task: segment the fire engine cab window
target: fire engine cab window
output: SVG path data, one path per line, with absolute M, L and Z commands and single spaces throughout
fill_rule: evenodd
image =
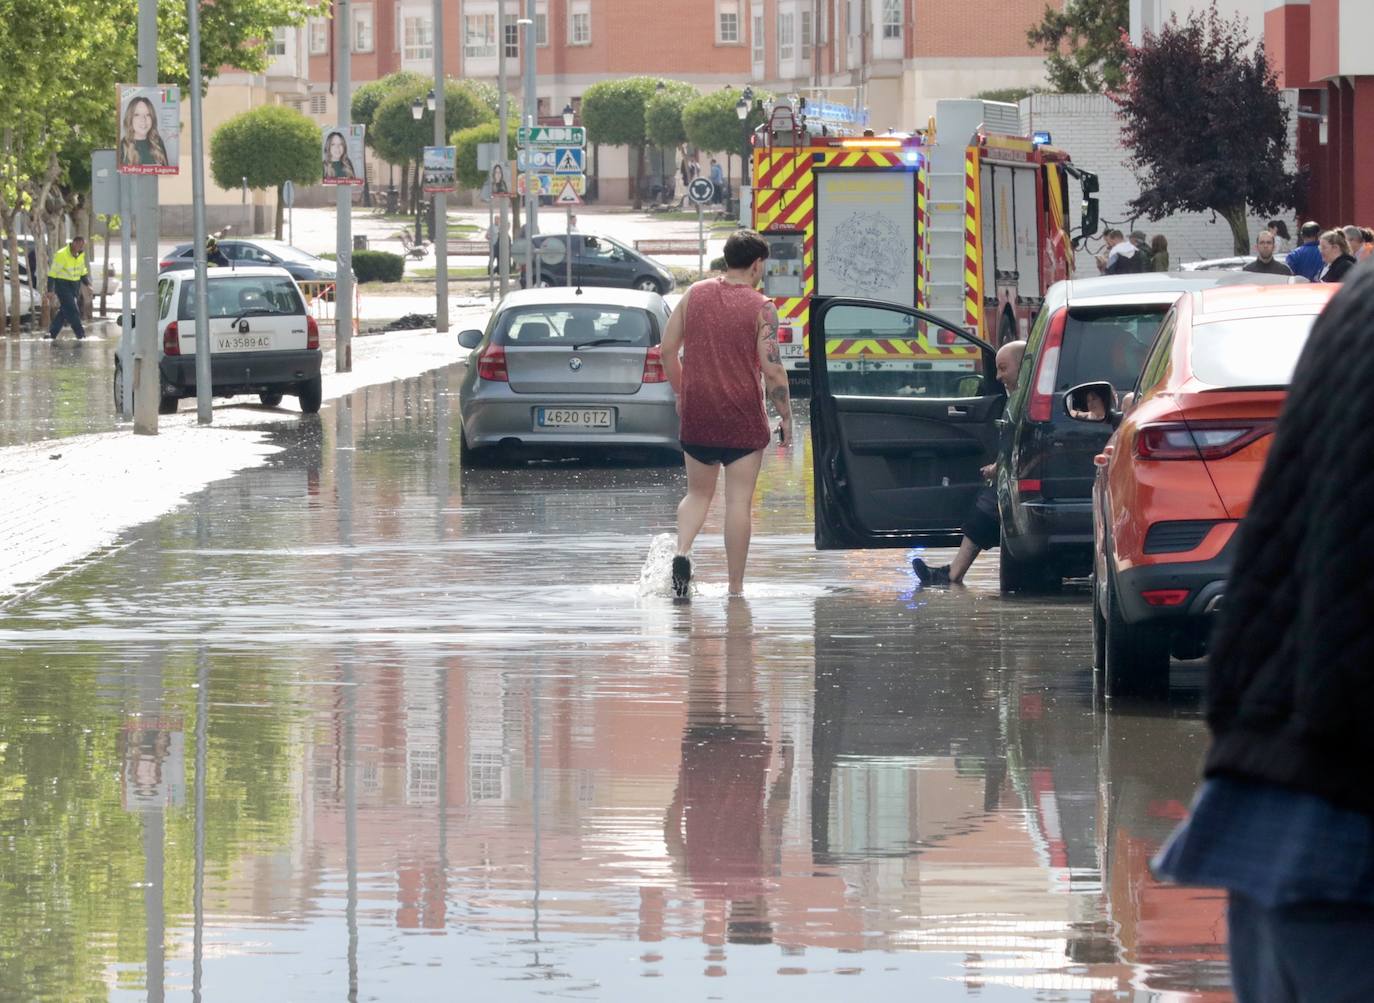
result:
M 827 359 L 826 366 L 830 392 L 837 396 L 958 399 L 981 396 L 984 389 L 983 351 L 962 333 L 899 311 L 870 306 L 837 305 L 824 315 Z

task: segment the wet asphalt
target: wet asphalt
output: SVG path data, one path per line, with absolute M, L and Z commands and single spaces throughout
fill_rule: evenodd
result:
M 1159 886 L 1146 863 L 1190 803 L 1206 738 L 1199 711 L 1202 668 L 1176 665 L 1167 700 L 1105 707 L 1093 689 L 1086 591 L 1028 600 L 999 596 L 995 560 L 980 561 L 963 590 L 918 592 L 904 551 L 818 553 L 813 549 L 807 441 L 765 459 L 745 599 L 726 600 L 718 510 L 697 547 L 700 594 L 687 605 L 666 598 L 666 576 L 639 583 L 656 535 L 670 530 L 684 481 L 680 469 L 593 460 L 468 473 L 459 467 L 456 369 L 361 391 L 267 432 L 283 449 L 265 465 L 216 483 L 40 590 L 0 609 L 0 999 L 523 1000 L 829 1000 L 861 994 L 872 1000 L 1225 1000 L 1224 904 L 1216 893 Z

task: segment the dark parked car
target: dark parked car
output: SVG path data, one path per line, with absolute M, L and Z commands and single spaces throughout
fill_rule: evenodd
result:
M 999 553 L 1002 590 L 1006 591 L 1055 589 L 1064 577 L 1087 576 L 1092 566 L 1093 527 L 1091 497 L 1095 471 L 1093 459 L 1106 444 L 1111 429 L 1071 419 L 1059 403 L 1063 391 L 1083 383 L 1103 381 L 1118 387 L 1132 386 L 1163 317 L 1182 294 L 1225 285 L 1284 284 L 1287 278 L 1223 271 L 1175 274 L 1151 273 L 1070 280 L 1052 286 L 1030 334 L 1017 388 L 1010 397 L 999 435 L 998 497 L 1003 537 Z
M 334 262 L 310 254 L 282 241 L 267 239 L 254 239 L 226 238 L 218 241 L 218 246 L 233 266 L 272 266 L 284 268 L 298 282 L 332 282 L 336 276 L 336 267 Z M 160 259 L 159 273 L 193 266 L 193 244 L 189 242 L 178 245 Z
M 811 313 L 812 426 L 817 548 L 826 549 L 955 545 L 983 480 L 979 469 L 995 459 L 1002 530 L 1002 585 L 1005 590 L 1049 588 L 1066 576 L 1091 571 L 1093 458 L 1106 443 L 1110 429 L 1074 421 L 1062 412 L 1061 392 L 1079 384 L 1120 375 L 1121 385 L 1132 385 L 1164 314 L 1185 291 L 1280 278 L 1238 273 L 1183 275 L 1157 273 L 1073 280 L 1052 285 L 1032 330 L 1017 389 L 1008 399 L 995 380 L 995 348 L 950 323 L 912 307 L 858 299 L 813 299 Z M 860 356 L 843 371 L 830 372 L 825 346 L 838 340 L 861 344 L 875 339 L 903 344 L 900 356 Z
M 573 232 L 570 236 L 556 233 L 538 234 L 533 238 L 536 255 L 541 256 L 538 285 L 547 287 L 567 285 L 567 242 L 571 239 L 572 261 L 572 280 L 574 285 L 630 288 L 664 295 L 674 288 L 674 276 L 665 265 L 607 237 Z M 526 285 L 523 251 L 524 243 L 519 241 L 514 254 L 521 287 Z M 544 250 L 551 241 L 554 246 Z

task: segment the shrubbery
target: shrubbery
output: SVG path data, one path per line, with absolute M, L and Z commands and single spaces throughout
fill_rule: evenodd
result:
M 398 282 L 402 280 L 404 271 L 404 258 L 400 255 L 385 251 L 367 250 L 354 251 L 352 257 L 353 270 L 358 283 L 379 282 Z

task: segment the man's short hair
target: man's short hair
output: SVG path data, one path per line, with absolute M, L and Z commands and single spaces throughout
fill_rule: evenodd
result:
M 731 269 L 743 269 L 752 266 L 756 261 L 768 258 L 770 253 L 769 246 L 766 240 L 754 230 L 742 229 L 731 234 L 726 241 L 723 254 L 727 267 Z
M 1141 241 L 1148 242 L 1148 235 L 1143 231 L 1137 230 L 1131 232 L 1130 237 L 1133 242 L 1137 240 Z
M 1121 230 L 1113 228 L 1104 231 L 1104 239 L 1113 238 L 1124 239 L 1124 235 Z
M 1363 243 L 1364 239 L 1363 233 L 1360 227 L 1353 225 L 1348 225 L 1342 229 L 1350 243 Z
M 1274 243 L 1276 239 L 1276 235 L 1267 229 L 1265 229 L 1258 232 L 1256 239 L 1257 242 L 1264 241 L 1266 240 L 1271 243 Z
M 1322 232 L 1320 224 L 1314 221 L 1310 221 L 1302 225 L 1300 232 L 1301 237 L 1305 240 L 1314 240 L 1318 238 Z

